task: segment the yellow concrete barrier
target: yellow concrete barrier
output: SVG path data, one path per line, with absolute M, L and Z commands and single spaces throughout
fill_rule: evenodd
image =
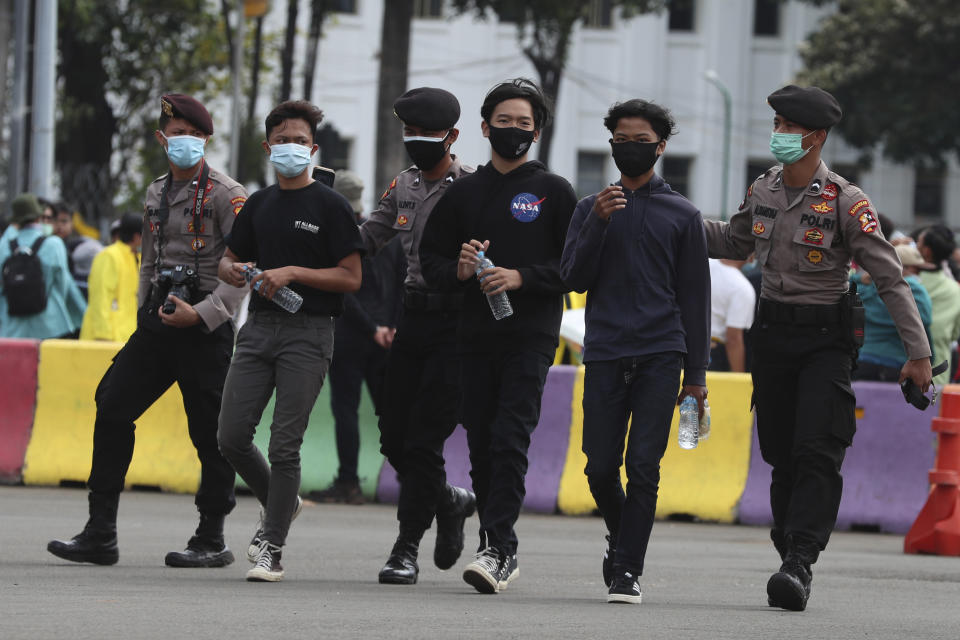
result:
M 661 478 L 657 510 L 657 518 L 674 514 L 686 514 L 707 520 L 731 522 L 735 519 L 737 505 L 745 487 L 749 464 L 753 418 L 749 408 L 752 385 L 749 374 L 711 373 L 707 377 L 712 417 L 711 436 L 696 449 L 689 451 L 681 450 L 677 444 L 677 413 L 673 417 L 670 440 L 661 465 Z M 582 452 L 582 419 L 583 371 L 582 367 L 574 387 L 570 443 L 558 496 L 558 508 L 563 514 L 588 514 L 596 508 L 583 471 L 587 458 Z M 624 470 L 621 477 L 626 482 Z
M 23 476 L 24 484 L 55 485 L 63 481 L 86 481 L 90 472 L 95 414 L 94 393 L 101 378 L 122 344 L 65 340 L 46 340 L 41 343 L 39 356 L 37 406 L 31 439 L 26 454 Z M 188 434 L 186 418 L 179 389 L 175 384 L 136 423 L 136 443 L 133 458 L 126 479 L 127 485 L 147 485 L 178 492 L 193 493 L 199 487 L 200 465 Z

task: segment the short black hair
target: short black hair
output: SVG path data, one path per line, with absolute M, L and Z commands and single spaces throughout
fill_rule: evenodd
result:
M 551 109 L 548 100 L 536 83 L 529 79 L 520 77 L 502 82 L 494 86 L 485 96 L 480 112 L 483 120 L 490 124 L 490 119 L 497 105 L 507 100 L 518 98 L 527 100 L 532 106 L 535 130 L 539 130 L 549 125 L 551 117 Z
M 311 140 L 315 142 L 317 128 L 323 118 L 323 113 L 317 106 L 306 100 L 284 101 L 271 111 L 265 120 L 265 131 L 268 141 L 272 130 L 286 120 L 291 119 L 302 119 L 308 123 L 311 133 Z
M 924 246 L 928 247 L 931 251 L 933 261 L 938 264 L 950 257 L 950 256 L 957 247 L 953 232 L 943 224 L 936 224 L 925 228 L 922 232 Z
M 648 121 L 652 128 L 662 141 L 677 133 L 676 123 L 669 110 L 655 103 L 641 99 L 632 99 L 627 101 L 615 103 L 609 110 L 604 120 L 604 125 L 612 134 L 621 118 L 634 117 L 639 117 Z

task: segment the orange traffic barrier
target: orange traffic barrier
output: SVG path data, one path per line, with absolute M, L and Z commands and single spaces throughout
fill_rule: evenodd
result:
M 904 553 L 928 553 L 942 555 L 960 556 L 960 385 L 947 385 L 942 395 L 940 416 L 933 419 L 932 430 L 938 434 L 938 450 L 934 468 L 929 473 L 929 480 L 932 487 L 926 503 L 906 536 L 904 543 Z

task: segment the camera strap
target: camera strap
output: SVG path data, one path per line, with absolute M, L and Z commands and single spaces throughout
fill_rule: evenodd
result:
M 194 254 L 195 271 L 199 277 L 199 241 L 200 229 L 203 223 L 203 207 L 210 171 L 204 160 L 201 160 L 202 166 L 197 183 L 192 210 L 192 223 L 194 234 L 194 241 L 192 246 Z M 163 226 L 169 217 L 169 209 L 168 196 L 170 187 L 172 183 L 172 171 L 168 173 L 160 194 L 160 206 L 157 210 L 155 228 L 158 240 L 158 249 L 155 264 L 156 274 L 160 271 L 163 264 L 163 248 L 164 244 Z

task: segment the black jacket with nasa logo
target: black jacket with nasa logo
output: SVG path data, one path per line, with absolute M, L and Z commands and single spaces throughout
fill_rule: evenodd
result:
M 531 161 L 504 175 L 489 163 L 451 184 L 436 205 L 426 227 L 420 249 L 420 257 L 425 279 L 433 286 L 444 289 L 463 288 L 465 293 L 459 331 L 461 351 L 469 351 L 494 342 L 521 342 L 531 347 L 548 350 L 556 347 L 562 313 L 562 296 L 567 290 L 560 276 L 560 261 L 567 231 L 577 200 L 571 185 L 563 178 L 549 172 L 541 162 Z M 471 239 L 491 241 L 487 254 L 494 266 L 518 270 L 524 281 L 519 289 L 507 292 L 515 313 L 502 320 L 495 320 L 475 277 L 462 283 L 455 278 L 461 245 Z

